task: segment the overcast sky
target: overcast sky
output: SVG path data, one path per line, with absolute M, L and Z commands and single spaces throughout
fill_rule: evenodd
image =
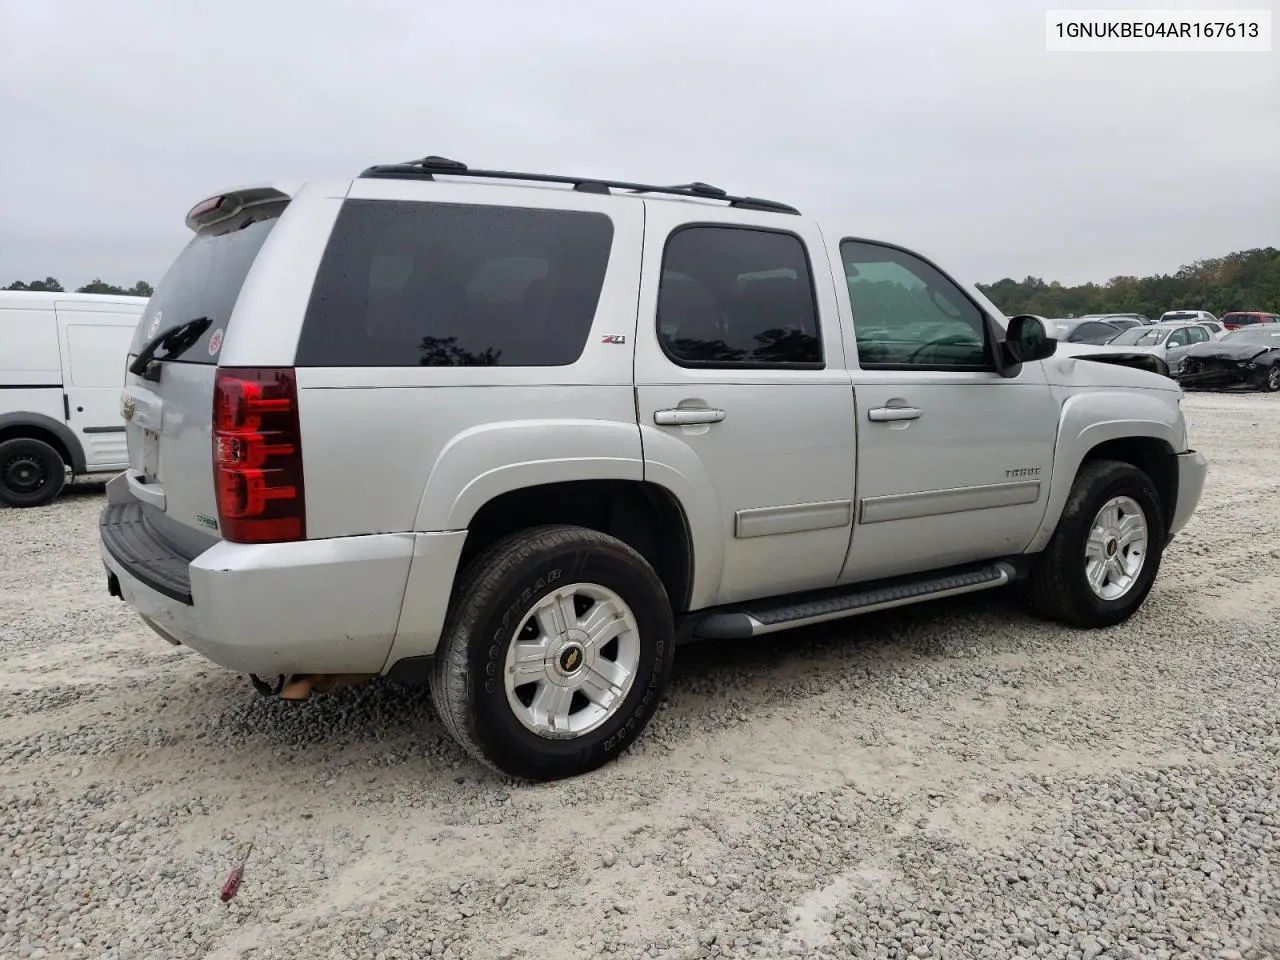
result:
M 1175 270 L 1186 262 L 1280 242 L 1280 54 L 1086 54 L 1045 52 L 1044 5 L 1021 0 L 733 0 L 582 0 L 493 0 L 454 5 L 417 0 L 126 0 L 0 0 L 0 284 L 54 274 L 69 288 L 99 275 L 111 282 L 157 281 L 188 236 L 181 222 L 191 204 L 223 187 L 282 178 L 354 174 L 367 165 L 435 153 L 480 166 L 596 175 L 653 182 L 704 180 L 730 190 L 792 202 L 843 232 L 896 240 L 936 256 L 967 279 L 984 282 L 1031 274 L 1070 283 Z M 1127 6 L 1229 8 L 1232 3 L 1129 0 Z M 1239 0 L 1234 6 L 1276 7 L 1276 0 Z M 1058 0 L 1056 7 L 1104 6 Z

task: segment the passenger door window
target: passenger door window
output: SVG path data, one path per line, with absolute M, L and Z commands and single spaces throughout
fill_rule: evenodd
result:
M 783 232 L 722 226 L 690 226 L 673 232 L 666 245 L 658 299 L 657 318 L 659 341 L 667 358 L 684 367 L 823 368 L 824 362 L 812 277 L 805 246 L 797 236 Z
M 925 260 L 897 248 L 864 241 L 846 240 L 841 243 L 841 258 L 848 288 L 860 367 L 867 369 L 909 367 L 986 370 L 993 368 L 983 312 L 958 286 Z

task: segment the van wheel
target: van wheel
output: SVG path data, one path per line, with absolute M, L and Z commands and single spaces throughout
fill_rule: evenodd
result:
M 500 773 L 528 780 L 543 781 L 583 774 L 613 759 L 642 732 L 655 711 L 670 679 L 674 648 L 674 624 L 668 597 L 657 575 L 641 555 L 622 541 L 594 530 L 566 525 L 547 525 L 517 533 L 495 544 L 468 565 L 452 605 L 430 677 L 434 705 L 448 731 L 472 756 Z
M 1155 581 L 1167 537 L 1165 519 L 1158 493 L 1147 475 L 1130 464 L 1109 460 L 1088 461 L 1079 470 L 1053 538 L 1032 566 L 1028 592 L 1033 607 L 1046 616 L 1077 627 L 1090 628 L 1112 626 L 1130 617 L 1142 604 Z
M 43 441 L 31 438 L 17 438 L 0 443 L 0 501 L 14 507 L 32 507 L 46 504 L 54 500 L 62 490 L 66 481 L 66 466 L 61 456 L 55 448 Z

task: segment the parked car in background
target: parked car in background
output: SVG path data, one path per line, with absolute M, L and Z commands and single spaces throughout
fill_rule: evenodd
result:
M 1229 332 L 1220 340 L 1205 344 L 1199 344 L 1186 351 L 1179 369 L 1174 376 L 1181 385 L 1196 387 L 1249 386 L 1269 392 L 1280 392 L 1280 324 L 1257 324 L 1244 329 Z
M 1210 342 L 1213 336 L 1197 322 L 1162 322 L 1148 326 L 1135 327 L 1123 332 L 1109 342 L 1106 346 L 1135 348 L 1159 357 L 1169 366 L 1171 372 L 1176 372 L 1184 354 L 1192 345 Z
M 1137 325 L 1150 325 L 1153 321 L 1144 315 L 1136 313 L 1100 313 L 1083 315 L 1082 319 L 1092 319 L 1103 320 L 1127 328 Z
M 1218 321 L 1218 318 L 1208 311 L 1198 310 L 1174 310 L 1163 313 L 1157 323 L 1185 322 Z
M 43 505 L 58 497 L 68 475 L 122 470 L 129 464 L 120 395 L 124 383 L 127 352 L 148 298 L 59 292 L 0 291 L 0 502 L 19 508 Z
M 1109 322 L 1084 318 L 1058 318 L 1048 320 L 1050 332 L 1057 340 L 1068 343 L 1105 344 L 1122 332 L 1122 328 Z
M 1209 331 L 1213 339 L 1221 339 L 1228 331 L 1222 323 L 1217 321 L 1199 321 L 1199 325 Z
M 1257 324 L 1280 323 L 1280 315 L 1255 311 L 1232 311 L 1223 315 L 1221 322 L 1227 330 L 1236 330 Z

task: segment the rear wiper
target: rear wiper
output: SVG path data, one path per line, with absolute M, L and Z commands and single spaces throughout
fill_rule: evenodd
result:
M 144 376 L 157 351 L 161 349 L 166 350 L 163 359 L 175 359 L 197 342 L 212 323 L 212 319 L 206 315 L 186 321 L 158 335 L 145 345 L 128 369 L 136 376 Z

